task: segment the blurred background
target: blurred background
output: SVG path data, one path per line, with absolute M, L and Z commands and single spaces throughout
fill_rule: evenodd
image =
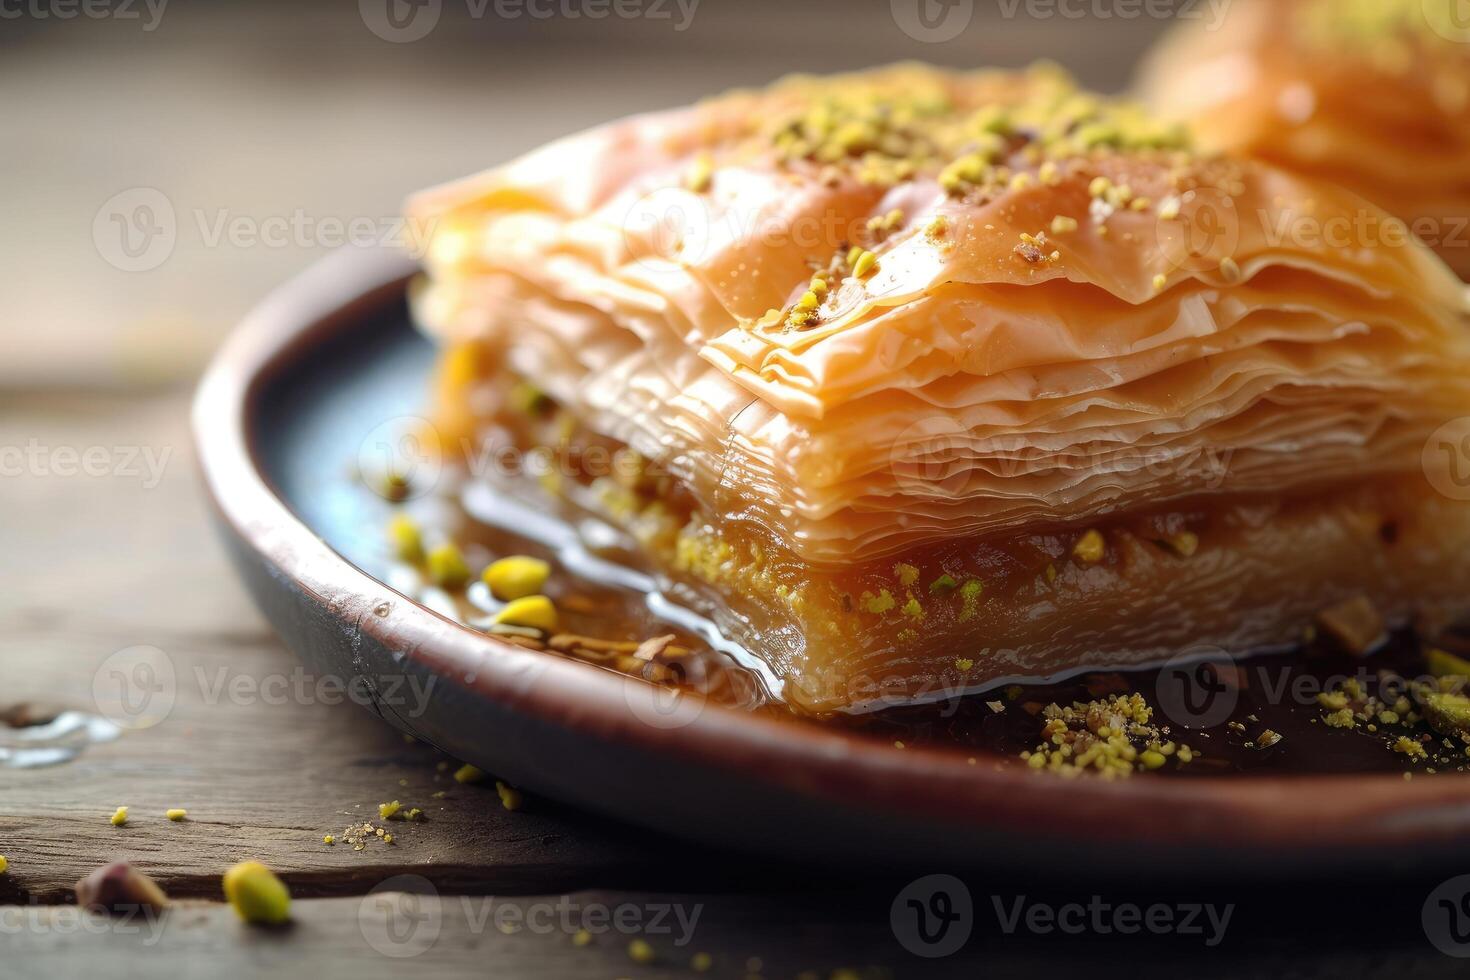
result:
M 351 235 L 395 236 L 400 203 L 410 191 L 497 163 L 556 136 L 629 112 L 675 105 L 794 71 L 824 72 L 916 58 L 957 67 L 1014 66 L 1049 56 L 1095 88 L 1124 88 L 1141 51 L 1176 19 L 1214 16 L 1222 0 L 1157 0 L 1100 4 L 1081 0 L 277 0 L 0 0 L 0 218 L 0 302 L 7 340 L 0 361 L 0 392 L 22 388 L 139 388 L 191 381 L 225 332 L 263 293 Z

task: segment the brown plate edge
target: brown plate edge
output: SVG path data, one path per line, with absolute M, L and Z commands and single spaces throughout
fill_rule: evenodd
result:
M 1437 864 L 1450 852 L 1470 854 L 1470 782 L 1453 776 L 1233 776 L 1211 779 L 1065 780 L 1015 767 L 1001 771 L 984 755 L 972 766 L 960 752 L 894 747 L 839 731 L 760 718 L 712 704 L 670 714 L 660 692 L 643 682 L 511 645 L 454 623 L 399 594 L 342 558 L 305 525 L 267 483 L 250 437 L 252 394 L 274 372 L 398 294 L 415 267 L 405 256 L 384 250 L 348 248 L 331 254 L 272 293 L 242 321 L 212 362 L 199 387 L 192 412 L 199 464 L 221 528 L 255 596 L 298 655 L 341 668 L 346 654 L 357 671 L 409 670 L 449 682 L 446 713 L 411 720 L 379 709 L 393 723 L 549 796 L 684 835 L 838 861 L 861 855 L 884 864 L 943 859 L 967 865 L 1053 863 L 1138 867 L 1139 859 L 1162 871 L 1210 868 L 1224 874 L 1330 867 L 1348 849 L 1374 848 L 1381 868 L 1422 868 L 1427 844 Z M 481 749 L 465 736 L 478 732 L 495 740 L 496 749 Z M 291 604 L 307 605 L 306 616 L 292 616 Z

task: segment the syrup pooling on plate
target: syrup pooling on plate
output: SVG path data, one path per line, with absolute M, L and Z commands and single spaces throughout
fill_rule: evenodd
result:
M 422 557 L 404 562 L 397 517 L 389 540 L 400 554 L 387 573 L 389 583 L 455 619 L 520 645 L 631 675 L 795 724 L 829 724 L 906 749 L 942 749 L 979 765 L 1036 769 L 1039 777 L 1214 776 L 1248 773 L 1461 772 L 1470 764 L 1470 701 L 1462 696 L 1470 668 L 1470 633 L 1446 631 L 1431 646 L 1406 629 L 1381 638 L 1382 625 L 1351 602 L 1322 616 L 1323 626 L 1292 650 L 1236 659 L 1218 657 L 1143 671 L 1086 671 L 1053 683 L 1005 684 L 971 694 L 958 686 L 931 703 L 892 705 L 861 713 L 810 714 L 793 711 L 775 696 L 761 672 L 742 665 L 748 654 L 712 632 L 713 624 L 682 602 L 646 587 L 657 580 L 617 532 L 551 498 L 538 498 L 538 509 L 481 483 L 473 494 L 457 479 L 442 494 L 399 505 L 401 517 L 412 513 L 421 554 L 452 540 L 464 561 L 467 582 L 449 587 L 434 584 Z M 475 572 L 508 555 L 547 560 L 551 574 L 542 587 L 558 612 L 555 630 L 504 628 L 492 620 L 506 604 L 495 599 Z
M 763 710 L 770 701 L 770 679 L 760 662 L 728 640 L 705 617 L 659 589 L 656 580 L 636 563 L 636 554 L 616 531 L 585 513 L 578 515 L 548 499 L 537 510 L 510 496 L 491 494 L 485 485 L 448 477 L 439 481 L 445 492 L 403 504 L 390 521 L 384 557 L 387 583 L 445 616 L 518 645 L 561 655 L 752 710 Z M 555 610 L 555 626 L 546 629 L 495 620 L 517 601 L 499 599 L 481 574 L 499 558 L 526 557 L 546 562 L 550 573 L 541 591 Z M 430 559 L 451 547 L 463 565 L 446 577 Z
M 1289 645 L 1320 610 L 1362 595 L 1393 621 L 1470 613 L 1470 503 L 1428 485 L 1424 446 L 1450 422 L 1470 415 L 1470 348 L 1462 284 L 1418 241 L 1338 249 L 1293 231 L 1323 221 L 1373 231 L 1393 219 L 1341 190 L 1259 164 L 1202 154 L 1138 109 L 1084 92 L 1055 71 L 956 73 L 911 65 L 824 79 L 802 78 L 599 127 L 462 182 L 415 196 L 409 211 L 436 224 L 413 313 L 443 348 L 434 421 L 475 444 L 508 430 L 513 448 L 562 445 L 565 435 L 630 448 L 660 467 L 655 479 L 593 481 L 610 523 L 630 533 L 661 576 L 715 601 L 717 623 L 782 679 L 781 697 L 807 712 L 854 711 L 1022 678 L 1052 678 L 1090 666 L 1143 668 L 1199 643 L 1239 652 Z

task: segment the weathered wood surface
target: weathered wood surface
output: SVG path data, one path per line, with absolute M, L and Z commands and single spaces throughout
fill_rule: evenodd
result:
M 1430 947 L 1418 922 L 1427 887 L 1354 881 L 1351 855 L 1343 855 L 1347 883 L 1221 892 L 1203 885 L 1164 895 L 1123 882 L 972 881 L 976 932 L 961 952 L 940 960 L 919 959 L 896 941 L 889 907 L 904 881 L 871 879 L 857 866 L 846 884 L 834 872 L 734 858 L 529 799 L 520 812 L 503 810 L 492 786 L 454 783 L 436 750 L 410 742 L 352 703 L 327 704 L 249 604 L 206 526 L 185 427 L 186 392 L 135 395 L 31 394 L 0 404 L 0 446 L 39 446 L 25 474 L 0 478 L 0 665 L 0 716 L 16 706 L 97 711 L 94 683 L 108 681 L 114 653 L 143 644 L 163 652 L 175 675 L 175 692 L 156 722 L 47 769 L 0 768 L 0 848 L 11 867 L 0 879 L 0 976 L 240 976 L 387 977 L 418 970 L 445 976 L 657 977 L 687 975 L 694 952 L 712 955 L 711 977 L 1078 975 L 1109 962 L 1130 976 L 1253 977 L 1451 976 L 1464 966 Z M 1086 903 L 1098 893 L 1116 902 L 1231 902 L 1237 909 L 1224 943 L 1207 948 L 1198 937 L 1006 932 L 996 902 Z M 72 884 L 87 871 L 118 858 L 133 861 L 183 902 L 156 924 L 98 919 L 67 905 Z M 297 897 L 292 928 L 267 932 L 243 927 L 219 900 L 219 873 L 243 857 L 260 859 L 284 874 Z M 394 844 L 324 845 L 322 835 L 377 817 L 376 804 L 393 799 L 426 810 L 423 822 L 390 822 Z M 633 929 L 605 928 L 581 946 L 573 938 L 585 919 L 555 912 L 568 904 L 579 910 L 633 908 Z M 68 447 L 79 454 L 100 446 L 119 464 L 102 477 L 54 472 Z M 134 447 L 166 461 L 159 481 L 122 471 Z M 683 945 L 672 911 L 653 929 L 652 916 L 663 906 L 698 915 L 691 942 Z M 634 962 L 627 949 L 636 934 L 650 943 L 655 962 Z M 404 888 L 432 894 L 405 905 L 383 893 Z M 114 828 L 107 819 L 119 804 L 131 807 L 128 824 Z M 550 928 L 531 926 L 531 908 L 550 909 Z M 162 811 L 187 807 L 189 820 L 171 824 Z M 522 912 L 509 923 L 495 915 L 506 906 Z
M 105 861 L 127 858 L 150 871 L 172 894 L 217 897 L 219 872 L 234 861 L 253 856 L 287 873 L 299 894 L 353 894 L 400 870 L 413 869 L 446 889 L 507 892 L 673 881 L 682 868 L 648 860 L 658 842 L 533 799 L 518 813 L 501 808 L 493 784 L 459 785 L 442 769 L 450 760 L 382 725 L 326 679 L 308 675 L 269 630 L 232 576 L 206 522 L 187 437 L 184 393 L 149 397 L 31 396 L 0 415 L 0 445 L 40 444 L 54 470 L 57 448 L 102 446 L 120 458 L 136 446 L 168 459 L 160 483 L 122 473 L 97 477 L 31 473 L 4 481 L 5 560 L 0 570 L 0 661 L 5 667 L 0 712 L 19 704 L 97 712 L 94 683 L 107 692 L 118 651 L 141 645 L 159 650 L 175 676 L 170 708 L 156 723 L 90 748 L 66 764 L 34 769 L 0 769 L 0 849 L 12 866 L 0 880 L 0 897 L 45 902 L 64 900 L 76 878 Z M 378 821 L 377 803 L 396 799 L 425 810 L 422 822 L 393 821 L 394 844 L 371 843 L 362 851 L 321 841 L 353 822 Z M 128 824 L 114 828 L 107 819 L 120 804 L 131 807 Z M 175 824 L 162 817 L 169 807 L 186 807 L 189 819 Z M 144 717 L 161 711 L 163 694 Z

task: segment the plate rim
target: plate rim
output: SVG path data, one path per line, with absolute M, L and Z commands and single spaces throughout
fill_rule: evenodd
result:
M 1214 778 L 1101 780 L 1055 778 L 1017 766 L 986 765 L 998 756 L 936 748 L 900 748 L 843 730 L 765 718 L 706 702 L 678 727 L 647 723 L 647 712 L 665 714 L 655 687 L 623 675 L 515 646 L 449 620 L 395 591 L 339 554 L 298 517 L 268 480 L 250 424 L 257 394 L 266 381 L 373 310 L 397 301 L 418 266 L 405 255 L 385 249 L 348 247 L 329 254 L 266 296 L 235 328 L 212 360 L 195 393 L 192 418 L 198 465 L 208 498 L 227 533 L 346 628 L 360 631 L 481 700 L 577 734 L 620 742 L 770 785 L 772 789 L 918 820 L 1007 834 L 1019 839 L 1075 838 L 1081 828 L 1091 841 L 1137 847 L 1231 847 L 1321 857 L 1345 847 L 1417 845 L 1470 838 L 1470 782 L 1453 773 L 1419 774 L 1412 781 L 1395 774 L 1232 774 Z

